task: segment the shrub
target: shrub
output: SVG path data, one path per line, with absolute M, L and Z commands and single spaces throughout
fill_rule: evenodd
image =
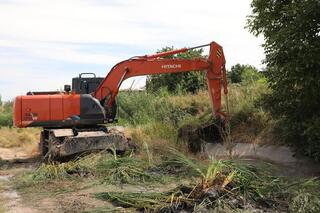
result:
M 1 104 L 0 105 L 0 126 L 7 126 L 11 127 L 13 124 L 13 114 L 12 109 L 13 103 L 12 101 L 8 101 L 3 103 L 2 102 L 0 99 Z
M 263 72 L 259 72 L 258 69 L 253 66 L 249 65 L 245 65 L 237 64 L 232 66 L 230 71 L 227 73 L 229 82 L 232 83 L 243 83 L 247 84 L 250 83 L 254 83 L 258 81 L 259 80 L 264 78 L 264 76 Z

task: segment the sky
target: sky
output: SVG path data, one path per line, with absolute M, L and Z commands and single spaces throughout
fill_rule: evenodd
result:
M 246 17 L 251 12 L 250 5 L 251 0 L 219 0 L 163 0 L 159 1 L 151 0 L 30 0 L 0 0 L 0 94 L 3 100 L 10 100 L 29 91 L 49 91 L 62 89 L 64 84 L 71 84 L 71 79 L 83 72 L 94 72 L 97 76 L 105 77 L 113 65 L 121 61 L 137 55 L 151 54 L 166 46 L 174 46 L 175 48 L 190 47 L 208 43 L 214 40 L 223 46 L 228 68 L 237 63 L 254 65 L 259 68 L 263 67 L 261 61 L 265 58 L 261 45 L 264 39 L 255 37 L 245 29 Z M 145 77 L 135 77 L 127 80 L 122 84 L 122 88 L 128 88 L 133 83 L 134 88 L 142 87 L 145 83 Z

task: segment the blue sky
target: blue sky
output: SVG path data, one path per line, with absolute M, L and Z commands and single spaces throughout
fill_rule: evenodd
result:
M 221 44 L 224 48 L 228 68 L 236 63 L 250 64 L 262 68 L 261 61 L 264 57 L 261 46 L 262 38 L 255 38 L 244 28 L 246 16 L 250 14 L 250 0 L 243 0 L 239 1 L 229 0 L 220 1 L 214 0 L 178 0 L 174 1 L 166 0 L 159 1 L 145 0 L 126 1 L 122 0 L 103 1 L 70 0 L 66 1 L 58 0 L 53 1 L 47 0 L 0 0 L 0 94 L 4 100 L 8 100 L 29 91 L 62 89 L 64 84 L 71 83 L 71 78 L 76 76 L 81 72 L 94 72 L 99 76 L 105 76 L 114 64 L 135 55 L 151 54 L 165 46 L 186 47 L 204 44 L 213 40 Z M 144 85 L 145 78 L 140 77 L 135 79 L 134 87 L 138 88 Z M 123 87 L 128 87 L 134 79 L 129 79 L 124 82 Z

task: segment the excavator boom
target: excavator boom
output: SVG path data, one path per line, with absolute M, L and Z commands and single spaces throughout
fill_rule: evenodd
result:
M 199 46 L 201 47 L 210 46 L 210 50 L 209 57 L 206 59 L 201 58 L 191 59 L 175 59 L 161 58 L 163 57 L 187 51 L 195 48 L 185 48 L 157 54 L 153 55 L 148 55 L 134 58 L 121 62 L 114 66 L 99 86 L 95 92 L 94 95 L 97 99 L 104 102 L 106 107 L 111 107 L 114 102 L 119 90 L 121 84 L 125 79 L 136 76 L 169 73 L 173 73 L 195 71 L 206 71 L 207 75 L 208 90 L 212 103 L 214 116 L 219 116 L 224 120 L 226 119 L 226 115 L 221 111 L 221 96 L 222 82 L 224 89 L 224 93 L 227 94 L 227 85 L 225 63 L 225 59 L 222 47 L 213 41 L 211 44 Z

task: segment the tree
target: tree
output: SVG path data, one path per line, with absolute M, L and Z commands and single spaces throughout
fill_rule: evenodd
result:
M 265 97 L 264 102 L 273 115 L 281 120 L 283 129 L 285 129 L 285 138 L 292 143 L 306 154 L 320 160 L 320 62 L 320 0 L 253 0 L 251 5 L 252 9 L 252 13 L 247 20 L 247 27 L 255 36 L 263 35 L 265 40 L 263 46 L 266 57 L 264 62 L 267 67 L 267 77 L 269 86 L 273 92 L 269 95 Z
M 231 67 L 231 71 L 228 72 L 228 77 L 230 82 L 233 83 L 250 82 L 260 80 L 258 79 L 263 78 L 263 74 L 258 71 L 258 69 L 253 66 L 249 65 L 242 65 L 238 63 L 239 64 L 234 65 Z
M 146 88 L 148 92 L 156 92 L 162 89 L 162 88 L 166 88 L 169 92 L 173 93 L 178 92 L 188 92 L 195 93 L 201 89 L 206 88 L 205 72 L 183 72 L 181 73 L 174 73 L 155 75 L 148 76 L 147 79 Z M 185 53 L 180 53 L 175 56 L 170 56 L 167 58 L 181 58 L 186 59 L 203 57 L 203 49 L 199 49 L 197 50 L 191 50 Z M 156 52 L 159 53 L 169 51 L 175 49 L 172 47 L 166 47 Z

